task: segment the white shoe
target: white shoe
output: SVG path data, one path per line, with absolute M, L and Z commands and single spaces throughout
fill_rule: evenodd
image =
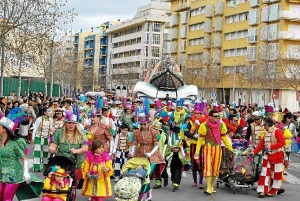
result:
M 114 180 L 115 182 L 119 181 L 120 178 L 117 176 L 116 175 Z

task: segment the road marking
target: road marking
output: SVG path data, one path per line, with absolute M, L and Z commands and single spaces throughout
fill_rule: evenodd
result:
M 285 178 L 288 183 L 295 184 L 300 184 L 300 179 L 289 173 L 286 175 L 285 174 Z

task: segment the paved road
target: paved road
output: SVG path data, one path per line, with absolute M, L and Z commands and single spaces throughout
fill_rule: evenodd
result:
M 232 189 L 226 187 L 221 184 L 217 190 L 217 193 L 211 196 L 207 196 L 203 194 L 203 190 L 193 187 L 191 187 L 191 183 L 192 179 L 191 175 L 188 171 L 185 178 L 182 181 L 181 189 L 176 192 L 172 192 L 172 187 L 170 185 L 161 189 L 153 190 L 153 199 L 151 200 L 158 201 L 207 201 L 245 201 L 262 200 L 258 198 L 255 190 L 249 190 L 249 194 L 246 194 L 246 189 L 237 189 L 236 194 L 232 194 Z M 289 201 L 299 201 L 300 179 L 300 157 L 292 154 L 290 167 L 287 171 L 288 175 L 286 176 L 287 182 L 283 184 L 283 185 L 286 190 L 284 194 L 271 198 L 266 198 L 266 199 L 274 201 L 288 200 Z M 85 201 L 88 199 L 82 196 L 80 191 L 78 191 L 77 201 Z M 106 199 L 106 201 L 112 201 L 115 199 L 111 198 L 110 199 Z M 37 201 L 41 199 L 33 199 L 29 201 Z M 38 174 L 39 177 L 43 179 L 42 174 Z

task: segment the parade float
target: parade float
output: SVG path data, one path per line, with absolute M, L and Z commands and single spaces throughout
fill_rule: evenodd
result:
M 150 72 L 149 68 L 146 73 L 145 80 L 137 82 L 133 89 L 133 93 L 140 97 L 146 97 L 163 99 L 167 98 L 168 99 L 176 99 L 195 100 L 198 94 L 198 90 L 197 86 L 193 85 L 185 85 L 181 71 L 180 67 L 174 62 L 171 62 L 168 58 L 167 60 L 163 60 L 154 67 Z

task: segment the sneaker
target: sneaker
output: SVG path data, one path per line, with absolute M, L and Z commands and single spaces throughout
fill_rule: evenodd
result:
M 203 184 L 199 184 L 199 189 L 203 189 Z
M 193 183 L 192 186 L 193 187 L 197 187 L 197 183 Z
M 277 193 L 279 195 L 285 192 L 285 189 L 282 188 L 278 190 Z
M 115 176 L 114 180 L 115 182 L 119 181 L 120 178 L 117 176 Z
M 262 198 L 266 196 L 266 194 L 262 192 L 261 192 L 258 194 L 259 198 Z

